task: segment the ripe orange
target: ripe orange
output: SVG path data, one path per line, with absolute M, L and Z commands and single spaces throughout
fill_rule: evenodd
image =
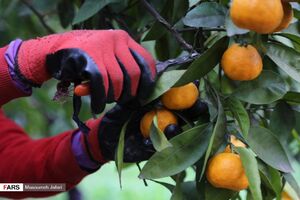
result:
M 262 59 L 259 53 L 258 52 L 252 45 L 242 46 L 238 44 L 234 44 L 228 48 L 223 55 L 221 61 L 221 65 L 223 69 L 225 74 L 231 79 L 234 80 L 243 81 L 252 80 L 259 76 L 262 70 L 263 66 Z
M 241 28 L 248 29 L 262 34 L 271 33 L 279 26 L 283 17 L 283 8 L 280 0 L 233 0 L 230 10 L 230 14 L 231 18 L 235 25 Z
M 171 88 L 167 92 L 163 94 L 161 100 L 164 106 L 168 108 L 168 109 L 179 110 L 185 109 L 189 108 L 194 105 L 195 101 L 196 102 L 199 95 L 199 91 L 195 84 L 194 83 L 190 83 L 183 86 Z
M 292 200 L 291 196 L 285 191 L 283 191 L 281 195 L 282 195 L 282 200 Z
M 232 190 L 237 191 L 239 191 L 247 188 L 249 184 L 248 179 L 246 175 L 239 155 L 232 153 L 219 153 L 211 158 L 208 164 L 206 175 L 207 179 L 214 187 L 219 188 L 223 188 Z
M 284 11 L 284 15 L 279 26 L 273 31 L 276 32 L 277 32 L 282 30 L 288 27 L 293 18 L 293 10 L 291 4 L 288 2 L 282 2 L 283 10 Z
M 74 94 L 78 96 L 86 96 L 90 94 L 90 87 L 88 83 L 82 83 L 84 84 L 80 84 L 76 86 L 74 90 Z
M 238 139 L 233 135 L 231 135 L 230 138 L 230 142 L 231 142 L 233 146 L 240 147 L 246 147 L 246 146 L 243 142 Z M 230 145 L 227 145 L 224 151 L 225 152 L 230 153 L 231 151 Z
M 144 115 L 140 122 L 140 128 L 142 135 L 146 138 L 148 138 L 150 134 L 150 130 L 153 119 L 155 115 L 157 116 L 158 126 L 158 128 L 162 131 L 164 131 L 167 126 L 173 124 L 178 124 L 177 117 L 171 112 L 165 109 L 157 109 L 149 112 Z

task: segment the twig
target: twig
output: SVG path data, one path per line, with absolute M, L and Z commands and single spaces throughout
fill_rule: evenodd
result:
M 21 2 L 29 8 L 38 18 L 41 23 L 48 32 L 49 33 L 55 33 L 55 32 L 44 20 L 44 16 L 40 13 L 39 12 L 33 5 L 26 0 L 21 0 Z
M 177 32 L 181 33 L 184 32 L 191 31 L 200 30 L 200 28 L 191 27 L 187 27 L 189 28 L 177 29 Z M 201 28 L 202 31 L 226 31 L 226 29 L 222 28 Z
M 151 4 L 150 4 L 145 0 L 141 0 L 141 1 L 146 8 L 154 18 L 155 18 L 164 26 L 170 31 L 178 42 L 182 47 L 185 51 L 186 50 L 190 52 L 192 52 L 194 51 L 192 46 L 186 42 L 176 30 L 154 9 L 156 8 L 153 8 Z
M 181 56 L 174 59 L 170 59 L 163 61 L 158 61 L 156 64 L 156 68 L 158 73 L 161 73 L 171 66 L 180 65 L 191 62 L 200 56 L 200 54 L 196 52 L 189 55 Z
M 137 163 L 136 161 L 136 164 L 139 170 L 139 172 L 141 172 L 141 168 L 138 161 Z M 144 183 L 144 184 L 147 188 L 148 185 L 146 180 L 144 179 L 142 179 Z

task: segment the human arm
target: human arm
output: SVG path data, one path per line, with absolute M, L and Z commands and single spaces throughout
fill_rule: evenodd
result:
M 1 178 L 4 182 L 17 180 L 35 182 L 44 182 L 50 180 L 54 182 L 62 181 L 67 183 L 67 189 L 71 188 L 81 180 L 85 175 L 98 169 L 106 160 L 102 156 L 98 139 L 98 126 L 101 119 L 87 123 L 91 130 L 89 134 L 88 142 L 85 142 L 85 135 L 76 129 L 53 137 L 37 140 L 33 140 L 27 136 L 21 128 L 3 116 L 3 127 L 9 124 L 8 131 L 4 129 L 0 131 L 5 137 L 1 137 L 0 144 L 4 147 L 0 151 L 0 158 L 8 159 L 7 164 L 1 164 L 1 167 L 15 166 L 7 169 L 11 172 L 7 173 L 1 170 Z M 17 66 L 21 75 L 33 83 L 24 82 L 30 87 L 39 84 L 41 84 L 52 76 L 46 68 L 46 56 L 62 49 L 72 47 L 80 48 L 80 44 L 76 43 L 74 47 L 70 41 L 63 45 L 63 41 L 67 41 L 66 37 L 62 34 L 41 39 L 27 41 L 20 45 L 18 50 L 16 60 L 11 59 L 18 62 L 13 63 L 13 67 Z M 100 65 L 104 71 L 101 74 L 109 85 L 101 83 L 94 88 L 105 90 L 105 99 L 109 90 L 111 87 L 114 92 L 111 98 L 114 101 L 124 102 L 121 97 L 126 96 L 133 97 L 139 94 L 141 80 L 149 80 L 150 76 L 153 83 L 153 75 L 140 78 L 143 74 L 140 70 L 140 65 L 139 61 L 135 61 L 133 57 L 128 55 L 123 58 L 122 64 L 128 68 L 121 73 L 113 74 L 119 66 L 114 64 L 112 69 L 105 69 L 104 66 L 112 66 L 107 63 L 104 65 Z M 1 49 L 0 60 L 0 71 L 1 73 L 0 88 L 1 106 L 14 98 L 31 95 L 31 91 L 27 92 L 17 86 L 16 81 L 12 79 L 7 60 L 5 57 L 8 47 Z M 111 50 L 104 51 L 98 51 L 101 59 L 85 44 L 83 48 L 94 59 L 97 63 L 110 58 L 102 55 Z M 135 48 L 136 42 L 131 47 L 141 54 L 145 54 L 144 50 L 139 46 Z M 15 161 L 26 155 L 28 160 L 21 165 Z M 77 33 L 67 37 L 72 41 L 76 40 L 77 36 L 81 38 L 81 34 Z M 86 157 L 95 164 L 87 164 L 82 160 L 82 156 Z M 33 196 L 42 194 L 34 193 L 22 193 L 22 195 Z M 75 152 L 78 142 L 82 153 Z M 58 70 L 69 69 L 62 65 Z M 120 51 L 119 57 L 125 56 Z M 127 73 L 128 78 L 124 75 L 122 73 Z M 71 172 L 63 175 L 62 172 Z M 20 140 L 19 145 L 14 144 Z M 107 76 L 110 70 L 111 76 Z M 12 173 L 17 170 L 20 173 Z M 75 138 L 79 138 L 77 143 Z M 27 147 L 30 151 L 26 152 Z M 77 170 L 68 170 L 71 169 L 75 168 Z M 127 52 L 130 52 L 127 46 Z M 65 76 L 59 78 L 65 79 Z M 48 197 L 48 194 L 42 193 Z M 16 198 L 15 195 L 10 197 Z M 48 44 L 50 40 L 52 44 Z M 86 69 L 83 65 L 82 69 Z M 135 67 L 135 71 L 131 69 Z

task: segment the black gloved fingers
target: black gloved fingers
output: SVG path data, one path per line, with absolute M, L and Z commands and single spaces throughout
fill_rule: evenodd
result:
M 68 81 L 79 84 L 82 81 L 90 80 L 91 100 L 91 109 L 94 114 L 98 114 L 104 110 L 106 102 L 106 96 L 104 82 L 103 74 L 100 73 L 97 64 L 93 60 L 87 53 L 80 49 L 76 48 L 71 48 L 69 49 L 63 49 L 58 51 L 53 54 L 47 55 L 46 60 L 46 64 L 48 72 L 56 79 L 64 81 Z
M 81 97 L 79 96 L 74 95 L 73 98 L 73 117 L 72 117 L 73 119 L 76 123 L 79 128 L 83 133 L 87 134 L 90 130 L 79 118 L 79 114 L 81 107 Z
M 73 48 L 69 48 L 71 49 L 63 49 L 56 52 L 52 54 L 48 54 L 46 57 L 46 66 L 47 70 L 51 76 L 59 80 L 73 82 L 80 81 L 81 77 L 81 73 L 82 69 L 86 66 L 86 59 L 87 54 L 81 50 L 79 49 Z
M 134 162 L 138 162 L 142 161 L 147 160 L 155 153 L 155 150 L 152 145 L 145 145 L 143 139 L 142 135 L 139 132 L 140 136 L 142 137 L 139 137 L 139 135 L 133 134 L 126 138 L 124 148 L 124 162 L 130 162 L 130 163 Z
M 92 113 L 97 114 L 102 113 L 105 108 L 106 102 L 106 94 L 103 77 L 102 76 L 98 70 L 98 72 L 94 71 L 87 71 L 89 82 L 90 80 L 90 89 L 91 107 Z M 93 67 L 97 67 L 96 65 Z
M 153 91 L 155 85 L 155 81 L 152 77 L 152 75 L 150 67 L 146 61 L 140 54 L 135 51 L 131 49 L 129 50 L 137 63 L 141 71 L 141 73 L 138 90 L 137 91 L 137 98 L 141 100 L 145 100 Z
M 122 71 L 123 75 L 123 85 L 122 92 L 120 98 L 116 101 L 119 103 L 126 103 L 130 101 L 133 97 L 131 93 L 131 79 L 123 63 L 117 58 L 118 63 Z

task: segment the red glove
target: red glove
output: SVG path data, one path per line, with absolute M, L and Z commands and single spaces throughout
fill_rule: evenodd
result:
M 153 86 L 156 73 L 155 62 L 150 54 L 142 47 L 133 40 L 126 32 L 119 30 L 78 30 L 60 34 L 56 34 L 36 39 L 23 42 L 18 52 L 16 72 L 24 82 L 32 86 L 40 85 L 52 76 L 64 82 L 73 82 L 77 85 L 84 81 L 89 81 L 91 90 L 91 108 L 93 113 L 99 113 L 103 111 L 106 103 L 116 101 L 120 103 L 126 102 L 136 96 L 141 100 L 150 93 Z

